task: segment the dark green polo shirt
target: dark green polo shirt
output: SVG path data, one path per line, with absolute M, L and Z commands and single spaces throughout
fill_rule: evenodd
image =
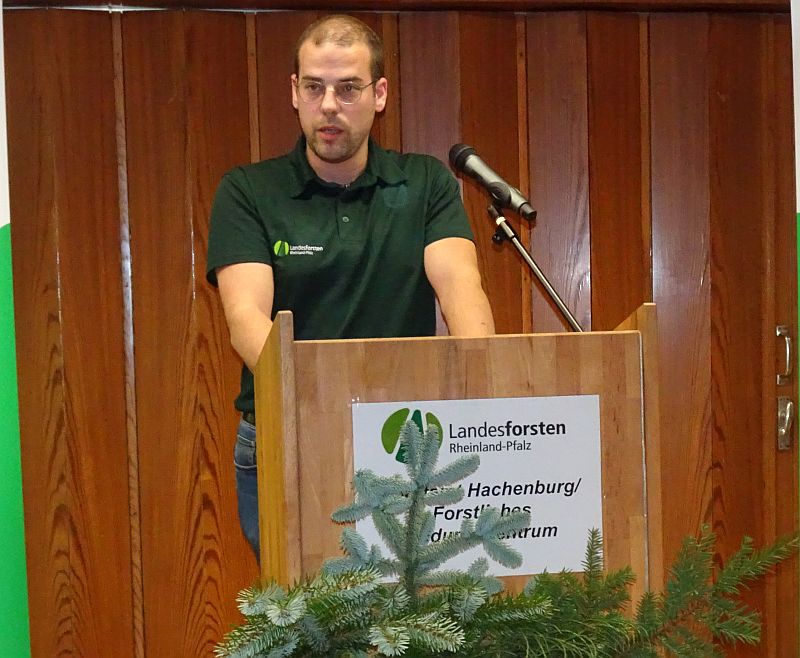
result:
M 272 266 L 275 288 L 272 318 L 281 310 L 293 311 L 295 339 L 323 339 L 422 336 L 435 334 L 435 295 L 424 273 L 423 256 L 425 246 L 445 237 L 473 238 L 454 177 L 436 158 L 425 155 L 385 151 L 370 141 L 367 169 L 348 187 L 321 181 L 310 167 L 305 154 L 305 140 L 301 137 L 294 150 L 285 156 L 233 169 L 222 178 L 212 207 L 206 278 L 216 286 L 215 268 L 241 262 L 260 262 Z M 235 406 L 242 411 L 254 411 L 252 374 L 245 366 L 242 373 L 242 389 Z

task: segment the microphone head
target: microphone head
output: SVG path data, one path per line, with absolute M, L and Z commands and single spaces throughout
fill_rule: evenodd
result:
M 457 170 L 462 171 L 467 158 L 471 155 L 475 155 L 476 151 L 471 147 L 465 144 L 456 144 L 449 150 L 449 160 L 452 166 Z

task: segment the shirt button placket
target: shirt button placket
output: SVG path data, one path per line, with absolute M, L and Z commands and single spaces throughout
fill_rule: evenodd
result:
M 344 238 L 351 238 L 354 230 L 355 223 L 356 223 L 348 210 L 348 205 L 341 198 L 337 200 L 336 209 L 336 213 L 339 235 Z

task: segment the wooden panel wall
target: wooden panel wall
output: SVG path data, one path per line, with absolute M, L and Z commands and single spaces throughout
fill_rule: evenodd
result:
M 642 80 L 647 74 L 647 50 L 642 44 L 646 22 L 636 14 L 591 13 L 587 20 L 589 149 L 591 228 L 592 329 L 611 329 L 621 322 L 636 308 L 651 297 L 649 246 L 650 218 L 646 200 L 649 196 L 648 180 L 649 160 L 645 85 Z
M 744 533 L 766 541 L 796 528 L 797 450 L 779 454 L 775 448 L 775 325 L 796 318 L 796 280 L 787 280 L 788 260 L 796 258 L 788 175 L 793 122 L 785 114 L 790 66 L 785 19 L 765 16 L 747 19 L 721 15 L 661 16 L 650 19 L 653 267 L 654 299 L 659 307 L 661 360 L 671 365 L 662 371 L 662 430 L 662 453 L 676 457 L 661 464 L 672 501 L 664 507 L 665 553 L 669 560 L 676 552 L 682 537 L 705 521 L 718 533 L 721 558 L 735 551 Z M 748 598 L 777 623 L 767 625 L 762 647 L 737 650 L 736 656 L 789 656 L 797 653 L 797 563 L 782 566 L 782 576 L 756 585 Z M 796 384 L 781 393 L 796 395 Z
M 532 14 L 527 20 L 529 168 L 531 197 L 540 216 L 532 232 L 532 255 L 584 329 L 592 327 L 589 200 L 588 113 L 586 19 L 585 13 L 545 14 Z M 566 331 L 569 326 L 553 303 L 537 285 L 532 291 L 533 326 L 538 331 Z
M 34 656 L 133 656 L 132 602 L 122 302 L 111 22 L 110 15 L 63 12 L 19 12 L 6 16 L 6 59 L 7 65 L 10 177 L 14 192 L 12 200 L 15 289 L 19 359 L 20 410 L 32 649 Z
M 763 181 L 773 179 L 770 136 L 765 115 L 772 108 L 766 93 L 767 79 L 762 70 L 767 52 L 764 41 L 766 25 L 737 20 L 733 17 L 713 17 L 709 27 L 709 84 L 717 92 L 709 97 L 710 202 L 711 300 L 711 464 L 724 464 L 724 468 L 713 469 L 711 478 L 712 494 L 711 517 L 721 536 L 722 553 L 731 552 L 744 532 L 765 537 L 761 463 L 764 457 L 762 442 L 750 437 L 761 437 L 764 420 L 760 408 L 761 389 L 765 375 L 761 352 L 764 323 L 772 320 L 761 313 L 762 303 L 772 283 L 763 268 L 769 263 L 763 258 L 771 204 Z M 763 583 L 757 584 L 749 598 L 761 606 L 764 601 Z M 761 656 L 761 649 L 754 648 L 740 655 Z M 746 500 L 734 499 L 739 491 L 751 491 Z M 764 435 L 764 443 L 773 438 Z
M 480 156 L 502 177 L 512 185 L 520 187 L 520 149 L 526 149 L 526 142 L 520 139 L 520 120 L 517 103 L 518 60 L 516 47 L 517 29 L 515 17 L 511 14 L 488 14 L 466 13 L 459 17 L 459 62 L 461 133 L 460 141 L 474 147 Z M 487 214 L 488 198 L 486 192 L 471 179 L 466 179 L 463 188 L 465 206 L 472 221 L 484 279 L 484 287 L 491 298 L 496 327 L 498 333 L 517 333 L 523 331 L 522 302 L 529 297 L 529 283 L 523 293 L 523 265 L 509 244 L 496 245 L 491 240 L 494 228 Z M 519 228 L 517 217 L 509 216 L 510 222 Z
M 288 94 L 294 40 L 319 11 L 239 13 L 6 11 L 6 62 L 22 437 L 34 658 L 57 656 L 205 656 L 236 617 L 234 595 L 258 573 L 238 528 L 232 459 L 239 363 L 230 348 L 216 293 L 204 281 L 208 212 L 217 180 L 230 166 L 288 151 L 299 134 Z M 646 300 L 659 306 L 665 557 L 670 560 L 682 536 L 709 521 L 722 537 L 721 554 L 728 554 L 745 531 L 763 541 L 797 526 L 796 505 L 778 495 L 787 486 L 797 492 L 796 453 L 774 455 L 774 323 L 797 322 L 794 220 L 789 20 L 781 15 L 457 12 L 368 12 L 361 16 L 385 38 L 391 101 L 372 133 L 386 147 L 431 153 L 444 160 L 452 143 L 469 143 L 501 175 L 527 193 L 540 214 L 533 226 L 510 218 L 585 329 L 612 327 Z M 500 332 L 561 331 L 565 325 L 508 244 L 494 245 L 485 192 L 471 180 L 463 181 L 464 200 L 475 230 L 482 273 Z M 797 565 L 791 565 L 752 598 L 768 613 L 767 656 L 796 654 Z
M 228 342 L 215 291 L 204 280 L 208 216 L 216 184 L 224 170 L 249 159 L 250 145 L 245 17 L 240 14 L 164 12 L 124 15 L 122 29 L 132 249 L 137 401 L 142 517 L 142 548 L 146 655 L 207 656 L 234 617 L 236 592 L 253 577 L 255 565 L 238 529 L 231 458 L 237 420 L 230 404 L 238 387 L 238 369 Z

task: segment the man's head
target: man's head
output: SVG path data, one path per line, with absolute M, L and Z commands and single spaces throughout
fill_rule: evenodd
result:
M 366 45 L 370 53 L 370 65 L 371 79 L 378 79 L 384 77 L 384 51 L 382 39 L 367 25 L 361 21 L 351 16 L 338 14 L 323 17 L 309 25 L 300 36 L 296 44 L 294 52 L 294 74 L 299 76 L 300 64 L 299 58 L 301 46 L 307 42 L 319 47 L 326 42 L 342 47 L 348 47 L 360 42 Z
M 292 100 L 306 139 L 309 162 L 321 177 L 338 182 L 350 182 L 366 165 L 369 133 L 376 113 L 382 111 L 386 105 L 387 82 L 383 75 L 383 48 L 379 37 L 361 21 L 348 16 L 335 15 L 321 19 L 308 27 L 298 41 L 295 59 L 295 72 L 292 77 Z

